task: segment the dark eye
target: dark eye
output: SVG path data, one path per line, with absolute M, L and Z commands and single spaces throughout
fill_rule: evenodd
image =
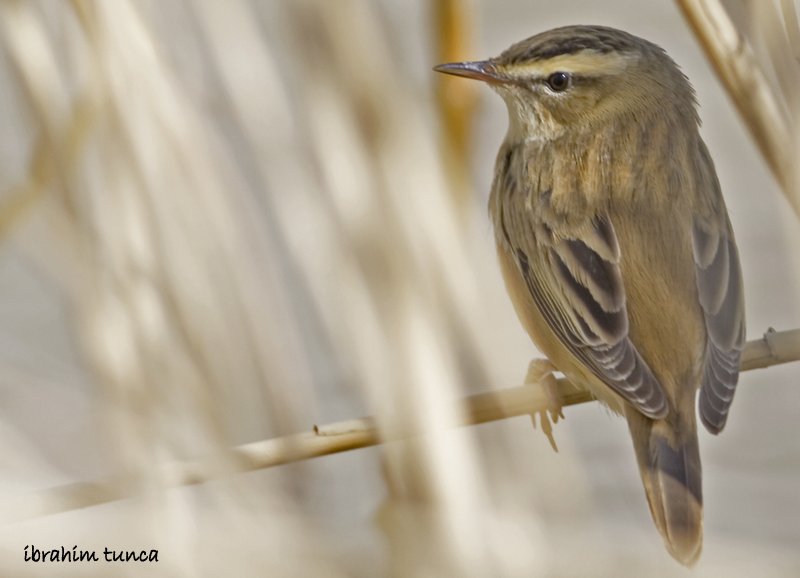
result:
M 546 80 L 548 87 L 555 92 L 562 92 L 569 88 L 571 84 L 571 74 L 564 72 L 554 72 Z

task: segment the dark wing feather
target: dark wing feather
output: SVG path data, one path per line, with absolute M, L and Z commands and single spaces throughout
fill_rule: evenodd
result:
M 697 285 L 700 302 L 704 314 L 708 337 L 705 365 L 699 400 L 700 418 L 709 432 L 717 434 L 724 428 L 738 381 L 740 359 L 745 339 L 744 305 L 741 273 L 738 252 L 727 218 L 724 227 L 716 227 L 697 218 L 693 225 L 693 244 Z
M 554 238 L 552 234 L 537 235 L 537 239 L 543 247 L 545 259 L 531 263 L 527 254 L 520 248 L 514 248 L 519 267 L 534 302 L 559 340 L 603 382 L 646 416 L 653 418 L 664 418 L 668 411 L 667 399 L 662 388 L 628 336 L 628 319 L 624 287 L 619 266 L 620 252 L 612 224 L 608 219 L 599 216 L 572 238 Z

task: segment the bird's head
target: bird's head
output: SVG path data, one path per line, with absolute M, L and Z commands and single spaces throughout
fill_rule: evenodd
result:
M 509 109 L 511 138 L 550 140 L 578 130 L 595 130 L 624 116 L 626 122 L 631 119 L 646 122 L 654 115 L 674 114 L 696 125 L 694 93 L 688 81 L 671 58 L 657 45 L 622 31 L 611 28 L 595 26 L 569 26 L 544 32 L 513 45 L 499 56 L 483 61 L 448 63 L 435 67 L 436 71 L 484 81 L 503 97 Z

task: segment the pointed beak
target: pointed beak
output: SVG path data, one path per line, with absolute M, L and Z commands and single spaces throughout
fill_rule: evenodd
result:
M 442 64 L 434 67 L 435 71 L 447 74 L 479 80 L 489 83 L 496 84 L 503 84 L 511 81 L 506 76 L 499 72 L 491 61 L 474 61 L 470 62 L 459 62 Z

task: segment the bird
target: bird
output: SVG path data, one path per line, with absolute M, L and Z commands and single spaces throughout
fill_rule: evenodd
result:
M 691 567 L 701 555 L 703 536 L 703 500 L 696 414 L 710 434 L 719 434 L 726 424 L 737 383 L 745 335 L 744 293 L 738 249 L 710 151 L 701 137 L 697 100 L 689 80 L 665 50 L 651 42 L 621 30 L 603 26 L 575 25 L 548 30 L 513 45 L 496 57 L 481 61 L 452 62 L 434 67 L 436 71 L 485 82 L 504 99 L 508 112 L 508 130 L 497 155 L 488 206 L 502 275 L 519 320 L 551 368 L 626 419 L 651 515 L 669 553 L 680 563 Z

